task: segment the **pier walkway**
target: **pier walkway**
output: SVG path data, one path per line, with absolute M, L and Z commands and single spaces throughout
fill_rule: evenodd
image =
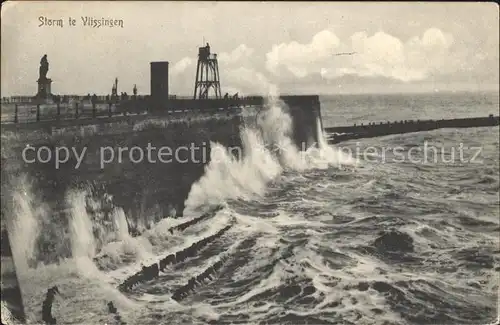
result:
M 444 128 L 462 128 L 477 127 L 498 126 L 500 123 L 500 117 L 491 115 L 487 117 L 465 118 L 433 120 L 408 120 L 402 121 L 373 123 L 349 126 L 333 127 L 323 128 L 328 138 L 328 143 L 333 144 L 354 139 L 369 138 L 395 134 L 400 134 L 424 131 L 429 131 Z

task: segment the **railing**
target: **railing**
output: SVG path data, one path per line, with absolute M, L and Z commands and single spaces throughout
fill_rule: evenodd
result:
M 147 99 L 151 96 L 147 95 L 128 95 L 124 96 L 120 95 L 113 97 L 109 95 L 96 95 L 94 98 L 94 95 L 54 95 L 49 101 L 56 103 L 58 101 L 61 103 L 67 103 L 77 101 L 85 101 L 89 102 L 93 101 L 102 102 L 118 102 L 124 100 L 140 100 Z M 2 97 L 0 103 L 3 104 L 23 104 L 34 103 L 32 104 L 40 103 L 41 99 L 37 98 L 33 96 L 12 96 L 10 97 Z M 168 96 L 170 97 L 176 97 L 175 96 Z
M 193 99 L 193 97 L 170 95 L 168 101 L 157 103 L 152 100 L 149 95 L 143 96 L 132 96 L 131 99 L 114 98 L 110 100 L 109 96 L 97 96 L 93 97 L 70 95 L 65 95 L 61 101 L 46 103 L 42 103 L 40 99 L 26 96 L 11 97 L 2 102 L 1 123 L 26 123 L 52 120 L 109 117 L 120 115 L 131 115 L 142 114 L 148 111 L 174 113 L 181 112 L 188 112 L 193 110 L 209 112 L 221 109 L 234 109 L 246 106 L 258 106 L 264 104 L 264 98 L 260 96 L 251 96 L 236 98 L 227 98 Z
M 107 104 L 100 103 L 90 104 L 76 102 L 76 103 L 41 104 L 32 105 L 26 104 L 10 104 L 14 107 L 2 107 L 2 114 L 1 123 L 22 123 L 37 122 L 47 120 L 57 120 L 72 119 L 87 118 L 110 117 L 118 115 L 124 115 L 124 113 L 118 112 L 116 105 L 111 103 Z
M 111 117 L 133 115 L 149 113 L 152 108 L 155 113 L 165 113 L 169 114 L 184 113 L 195 111 L 202 112 L 215 112 L 221 109 L 228 109 L 232 110 L 242 106 L 246 106 L 260 103 L 253 103 L 248 99 L 240 99 L 236 100 L 230 99 L 206 100 L 201 100 L 185 99 L 177 97 L 172 98 L 158 109 L 154 110 L 154 105 L 151 101 L 146 101 L 143 96 L 143 100 L 135 100 L 112 102 L 94 101 L 93 103 L 85 100 L 66 103 L 37 104 L 28 102 L 2 104 L 2 108 L 1 123 L 28 123 L 44 121 L 52 121 L 96 118 Z
M 120 96 L 113 98 L 108 95 L 97 95 L 94 98 L 97 102 L 110 102 L 108 101 L 119 102 L 125 100 L 142 100 L 150 98 L 150 95 L 128 95 L 125 97 Z M 1 98 L 0 103 L 3 104 L 26 104 L 31 103 L 35 104 L 40 102 L 40 99 L 36 98 L 32 96 L 13 96 L 9 97 L 5 97 Z M 93 95 L 90 96 L 86 95 L 65 95 L 61 96 L 57 96 L 50 100 L 56 103 L 58 98 L 61 103 L 65 103 L 79 101 L 85 101 L 90 102 L 93 100 Z M 185 95 L 169 95 L 168 98 L 170 99 L 189 100 L 193 99 L 193 96 Z M 257 96 L 249 96 L 245 97 L 239 97 L 238 100 L 244 101 L 263 97 Z M 208 100 L 216 100 L 216 97 L 209 97 Z M 224 99 L 223 97 L 218 99 Z M 230 97 L 229 99 L 234 99 Z
M 110 102 L 117 103 L 122 101 L 135 100 L 146 100 L 150 98 L 150 95 L 130 95 L 113 97 L 109 95 L 86 95 L 56 95 L 49 101 L 55 103 L 87 102 L 90 103 L 94 101 L 97 103 L 106 103 Z M 0 103 L 3 104 L 34 104 L 41 103 L 42 100 L 33 96 L 13 96 L 9 97 L 2 97 Z M 223 98 L 209 97 L 208 100 L 237 100 L 241 102 L 263 101 L 263 96 L 244 96 L 236 98 L 229 96 L 229 98 Z M 175 100 L 192 100 L 194 96 L 186 95 L 169 95 L 168 98 Z M 294 96 L 285 96 L 289 98 Z

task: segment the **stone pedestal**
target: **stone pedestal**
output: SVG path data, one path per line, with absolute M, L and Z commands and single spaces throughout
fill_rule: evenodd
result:
M 48 78 L 44 79 L 39 79 L 37 80 L 38 84 L 38 91 L 36 97 L 46 99 L 48 99 L 52 97 L 51 88 L 51 84 L 52 80 Z

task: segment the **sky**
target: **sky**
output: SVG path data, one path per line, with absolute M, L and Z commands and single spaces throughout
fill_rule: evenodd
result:
M 448 91 L 499 91 L 499 8 L 495 2 L 419 2 L 370 3 L 366 2 L 160 2 L 131 1 L 119 2 L 9 1 L 1 4 L 1 96 L 32 95 L 36 93 L 40 59 L 46 53 L 50 66 L 47 76 L 53 80 L 52 89 L 53 94 L 109 94 L 115 77 L 119 79 L 118 92 L 131 93 L 135 83 L 139 94 L 150 94 L 150 61 L 170 61 L 170 94 L 193 95 L 198 47 L 209 41 L 212 52 L 218 54 L 222 92 L 262 95 L 273 85 L 283 94 L 390 93 Z M 87 17 L 123 20 L 123 26 L 95 28 L 83 25 L 82 17 Z M 41 26 L 40 17 L 62 20 L 63 26 Z M 69 17 L 75 19 L 75 27 L 69 24 Z

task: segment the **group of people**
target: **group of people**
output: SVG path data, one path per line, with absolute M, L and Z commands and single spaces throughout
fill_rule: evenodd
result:
M 235 94 L 230 98 L 234 99 L 238 99 L 238 93 Z M 229 99 L 229 95 L 227 92 L 224 96 L 224 99 Z
M 91 102 L 93 106 L 94 105 L 97 104 L 98 98 L 96 94 L 95 93 L 91 96 L 90 94 L 87 94 L 86 99 L 87 100 Z
M 120 100 L 124 101 L 129 99 L 130 98 L 134 99 L 138 96 L 135 93 L 133 96 L 129 96 L 126 92 L 122 92 L 119 96 L 117 95 L 106 95 L 105 98 L 106 103 L 113 102 Z M 93 104 L 98 102 L 98 96 L 94 93 L 93 95 L 87 94 L 87 96 L 85 96 L 85 100 L 89 101 Z

